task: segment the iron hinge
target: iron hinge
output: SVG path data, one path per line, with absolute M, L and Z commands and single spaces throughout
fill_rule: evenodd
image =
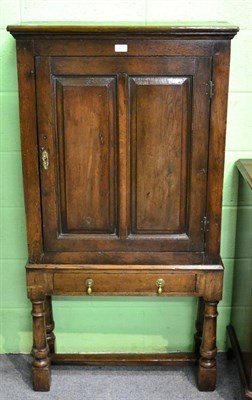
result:
M 206 232 L 208 232 L 209 228 L 209 221 L 205 215 L 201 221 L 201 231 Z
M 209 82 L 205 83 L 206 87 L 206 94 L 211 100 L 212 98 L 213 97 L 215 93 L 214 92 L 214 85 L 213 81 L 210 80 Z

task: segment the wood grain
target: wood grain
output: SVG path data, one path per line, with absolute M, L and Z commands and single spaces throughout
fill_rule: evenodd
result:
M 200 298 L 196 327 L 196 352 L 201 354 L 198 372 L 198 386 L 200 390 L 209 391 L 214 390 L 216 381 L 216 328 L 217 304 L 222 298 L 223 274 L 224 270 L 220 259 L 220 237 L 221 205 L 230 49 L 230 40 L 239 29 L 229 24 L 219 23 L 209 26 L 202 24 L 144 24 L 140 26 L 89 26 L 79 23 L 66 25 L 40 24 L 13 25 L 7 28 L 17 40 L 23 168 L 29 249 L 29 262 L 27 266 L 27 292 L 33 304 L 33 383 L 35 390 L 50 390 L 50 362 L 91 365 L 107 364 L 126 365 L 180 365 L 195 362 L 195 357 L 187 354 L 165 355 L 100 354 L 96 355 L 56 355 L 54 345 L 55 340 L 51 296 L 56 295 L 78 296 L 106 295 L 145 296 L 195 296 Z M 127 53 L 115 52 L 115 44 L 127 44 Z M 87 294 L 86 279 L 93 279 L 92 292 Z M 46 150 L 49 158 L 49 167 L 45 168 L 42 157 Z M 158 294 L 157 279 L 164 279 L 164 285 Z M 215 92 L 210 96 L 209 89 L 211 82 Z
M 186 231 L 187 187 L 186 180 L 187 174 L 186 169 L 188 162 L 187 145 L 188 127 L 191 118 L 186 114 L 191 111 L 188 102 L 188 77 L 151 77 L 145 77 L 130 78 L 131 92 L 131 150 L 132 154 L 131 159 L 131 187 L 132 233 L 181 233 Z
M 42 236 L 41 209 L 40 192 L 40 183 L 38 157 L 37 129 L 36 112 L 35 72 L 35 68 L 33 54 L 33 41 L 25 40 L 17 43 L 18 80 L 19 84 L 19 94 L 20 126 L 22 154 L 23 175 L 25 199 L 26 218 L 29 261 L 34 262 L 39 262 L 41 255 L 43 251 Z
M 52 159 L 53 166 L 47 171 L 41 171 L 43 184 L 42 201 L 44 220 L 45 249 L 51 251 L 127 252 L 154 251 L 202 251 L 204 247 L 204 236 L 201 223 L 205 215 L 209 101 L 206 95 L 204 85 L 209 80 L 210 58 L 197 59 L 180 57 L 156 59 L 151 57 L 143 58 L 97 58 L 56 57 L 49 60 L 45 57 L 38 57 L 37 65 L 38 77 L 38 92 L 39 126 L 41 147 L 44 147 L 44 132 L 48 132 L 47 144 L 49 153 L 56 155 Z M 50 109 L 56 101 L 55 118 Z M 116 126 L 116 110 L 118 110 L 118 134 Z M 116 142 L 119 142 L 117 167 Z M 186 73 L 192 75 L 194 82 L 187 77 Z M 118 227 L 115 221 L 118 214 Z
M 52 365 L 107 365 L 130 366 L 136 366 L 140 365 L 147 366 L 180 366 L 196 364 L 196 356 L 192 353 L 170 353 L 162 354 L 164 353 L 150 354 L 136 354 L 122 353 L 118 354 L 108 353 L 108 354 L 105 353 L 101 354 L 56 354 L 52 355 Z
M 212 79 L 214 83 L 214 90 L 215 94 L 212 99 L 211 104 L 210 129 L 209 146 L 208 173 L 207 204 L 207 216 L 210 223 L 206 237 L 206 262 L 219 262 L 220 256 L 220 242 L 221 222 L 222 200 L 222 194 L 224 167 L 225 134 L 226 128 L 227 102 L 229 75 L 230 51 L 230 41 L 220 41 L 215 44 L 213 63 Z
M 103 77 L 69 78 L 57 78 L 56 83 L 57 91 L 55 95 L 57 100 L 58 136 L 60 151 L 60 185 L 61 191 L 60 195 L 62 207 L 62 233 L 68 233 L 72 232 L 79 233 L 116 233 L 116 173 L 117 169 L 114 163 L 115 157 L 115 92 L 116 86 L 115 77 Z
M 176 37 L 189 37 L 193 39 L 198 38 L 204 39 L 209 38 L 217 39 L 223 36 L 227 37 L 230 39 L 236 34 L 239 29 L 238 27 L 224 22 L 207 24 L 207 23 L 193 24 L 189 22 L 182 22 L 179 24 L 172 24 L 167 22 L 155 24 L 151 22 L 145 22 L 141 24 L 109 24 L 97 25 L 77 22 L 55 24 L 50 22 L 42 24 L 26 23 L 18 25 L 8 25 L 7 30 L 11 32 L 14 37 L 25 35 L 47 35 L 51 36 L 58 35 L 64 36 L 68 34 L 71 35 L 100 35 L 104 36 L 109 35 L 131 35 L 131 34 L 139 36 L 165 36 L 173 38 Z

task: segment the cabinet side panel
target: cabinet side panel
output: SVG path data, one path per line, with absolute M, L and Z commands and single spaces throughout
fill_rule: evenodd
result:
M 213 263 L 219 262 L 220 256 L 220 243 L 221 221 L 222 194 L 223 186 L 224 157 L 225 147 L 226 122 L 227 114 L 227 106 L 228 90 L 229 74 L 230 52 L 230 41 L 217 41 L 214 50 L 212 79 L 214 84 L 214 95 L 212 99 L 211 110 L 210 128 L 209 149 L 208 172 L 207 205 L 207 216 L 209 220 L 209 225 L 206 237 L 206 262 Z
M 17 47 L 18 72 L 19 90 L 20 124 L 22 155 L 23 173 L 25 200 L 27 231 L 29 258 L 30 262 L 38 262 L 43 252 L 41 216 L 40 190 L 38 156 L 37 131 L 36 114 L 36 101 L 34 75 L 33 41 L 17 40 Z

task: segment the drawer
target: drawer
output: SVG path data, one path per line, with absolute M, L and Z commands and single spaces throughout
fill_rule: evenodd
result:
M 196 273 L 142 273 L 132 273 L 90 272 L 77 272 L 72 273 L 66 272 L 56 272 L 54 275 L 54 281 L 53 290 L 55 294 L 77 294 L 79 295 L 88 294 L 88 287 L 90 284 L 89 294 L 98 295 L 116 294 L 117 295 L 156 295 L 158 291 L 164 295 L 166 294 L 179 293 L 183 294 L 195 292 L 196 280 Z

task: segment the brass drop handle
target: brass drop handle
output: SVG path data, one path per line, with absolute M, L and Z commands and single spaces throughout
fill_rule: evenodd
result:
M 157 288 L 157 292 L 158 294 L 162 294 L 163 288 L 165 286 L 165 282 L 164 279 L 160 278 L 161 279 L 157 279 L 156 284 Z
M 94 283 L 93 279 L 90 278 L 85 281 L 85 285 L 87 289 L 87 293 L 89 296 L 92 292 L 92 288 L 94 284 Z
M 49 166 L 49 154 L 47 150 L 43 148 L 41 150 L 41 157 L 42 165 L 44 169 L 44 170 L 48 170 Z

